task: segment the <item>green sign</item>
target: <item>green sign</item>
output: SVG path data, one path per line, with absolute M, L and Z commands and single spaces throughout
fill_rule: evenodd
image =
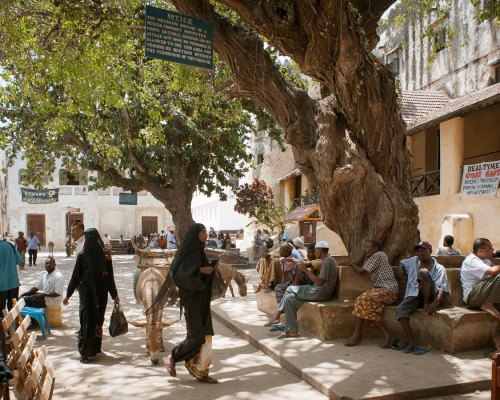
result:
M 121 192 L 123 193 L 119 193 L 119 204 L 128 205 L 137 205 L 137 193 L 125 193 Z
M 42 204 L 47 203 L 58 202 L 58 193 L 59 189 L 49 189 L 37 190 L 25 188 L 21 188 L 22 202 L 26 202 L 30 204 Z
M 213 23 L 179 13 L 150 6 L 146 6 L 146 19 L 145 54 L 146 56 L 203 68 L 213 69 Z

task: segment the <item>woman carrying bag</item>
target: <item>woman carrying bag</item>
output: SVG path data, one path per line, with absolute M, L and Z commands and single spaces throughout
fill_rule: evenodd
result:
M 109 292 L 116 305 L 120 303 L 114 279 L 111 257 L 105 255 L 103 243 L 98 232 L 94 227 L 84 231 L 85 240 L 84 249 L 78 254 L 72 276 L 68 285 L 66 297 L 63 302 L 64 306 L 69 304 L 69 299 L 78 287 L 80 298 L 80 328 L 78 336 L 78 347 L 81 363 L 87 363 L 89 358 L 101 353 L 102 331 Z
M 181 311 L 184 307 L 187 332 L 185 340 L 173 348 L 171 355 L 164 357 L 165 366 L 171 376 L 176 376 L 175 363 L 185 360 L 185 365 L 190 374 L 198 381 L 208 383 L 219 383 L 216 379 L 209 376 L 209 369 L 212 353 L 212 336 L 214 335 L 210 307 L 212 296 L 212 287 L 214 276 L 214 272 L 218 266 L 218 261 L 211 266 L 205 254 L 204 249 L 208 234 L 204 225 L 200 224 L 193 224 L 188 228 L 170 268 L 166 279 L 152 305 L 145 313 L 155 312 L 162 308 L 167 302 L 171 304 L 173 296 L 173 281 L 177 286 L 179 291 Z

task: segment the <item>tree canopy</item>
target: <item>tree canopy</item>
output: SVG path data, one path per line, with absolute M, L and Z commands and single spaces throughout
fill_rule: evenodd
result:
M 133 191 L 148 190 L 170 210 L 180 234 L 193 222 L 190 209 L 192 194 L 196 189 L 207 194 L 215 192 L 225 199 L 224 186 L 229 186 L 231 176 L 242 176 L 250 160 L 245 141 L 254 129 L 249 111 L 257 109 L 250 101 L 228 100 L 223 91 L 231 82 L 230 70 L 218 58 L 212 71 L 144 58 L 143 6 L 137 1 L 38 1 L 34 2 L 12 1 L 2 11 L 1 77 L 5 84 L 0 89 L 0 97 L 4 106 L 0 111 L 0 118 L 5 125 L 1 128 L 1 141 L 12 163 L 19 154 L 27 160 L 30 182 L 37 187 L 43 186 L 44 175 L 54 173 L 58 158 L 70 169 L 78 167 L 99 172 L 99 179 L 91 181 L 93 188 L 114 185 Z

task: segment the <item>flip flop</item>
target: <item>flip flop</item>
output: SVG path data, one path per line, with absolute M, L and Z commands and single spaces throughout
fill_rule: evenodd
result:
M 409 346 L 404 347 L 403 352 L 409 354 L 409 353 L 413 353 L 413 352 L 416 348 L 412 346 L 408 345 Z
M 280 325 L 278 324 L 280 323 L 276 323 L 266 322 L 268 323 L 264 324 L 264 327 L 272 327 Z
M 429 350 L 425 348 L 415 348 L 411 354 L 416 355 L 421 355 L 427 353 Z
M 213 384 L 217 384 L 219 383 L 218 380 L 215 379 L 209 376 L 207 376 L 203 378 L 196 378 L 197 381 L 200 382 Z
M 403 350 L 407 345 L 408 347 L 409 343 L 399 339 L 397 339 L 392 341 L 390 346 L 392 349 L 399 350 Z
M 282 334 L 277 337 L 277 339 L 280 339 L 295 338 L 299 336 L 294 336 L 290 335 L 286 332 Z
M 285 331 L 285 326 L 273 326 L 270 330 L 271 332 L 276 331 Z
M 391 349 L 391 345 L 390 344 L 388 345 L 380 345 L 379 347 L 382 349 Z

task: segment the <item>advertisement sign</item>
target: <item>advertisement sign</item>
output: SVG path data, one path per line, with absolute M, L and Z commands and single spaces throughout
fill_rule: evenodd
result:
M 500 161 L 494 161 L 492 162 L 487 162 L 471 165 L 464 165 L 460 194 L 462 196 L 486 196 L 495 195 L 497 191 L 500 179 Z
M 25 188 L 21 188 L 22 202 L 26 202 L 30 204 L 42 204 L 47 203 L 58 202 L 58 195 L 59 189 L 48 189 L 38 190 Z
M 146 22 L 145 45 L 145 53 L 146 57 L 155 58 L 213 70 L 213 23 L 183 14 L 150 6 L 146 6 Z

